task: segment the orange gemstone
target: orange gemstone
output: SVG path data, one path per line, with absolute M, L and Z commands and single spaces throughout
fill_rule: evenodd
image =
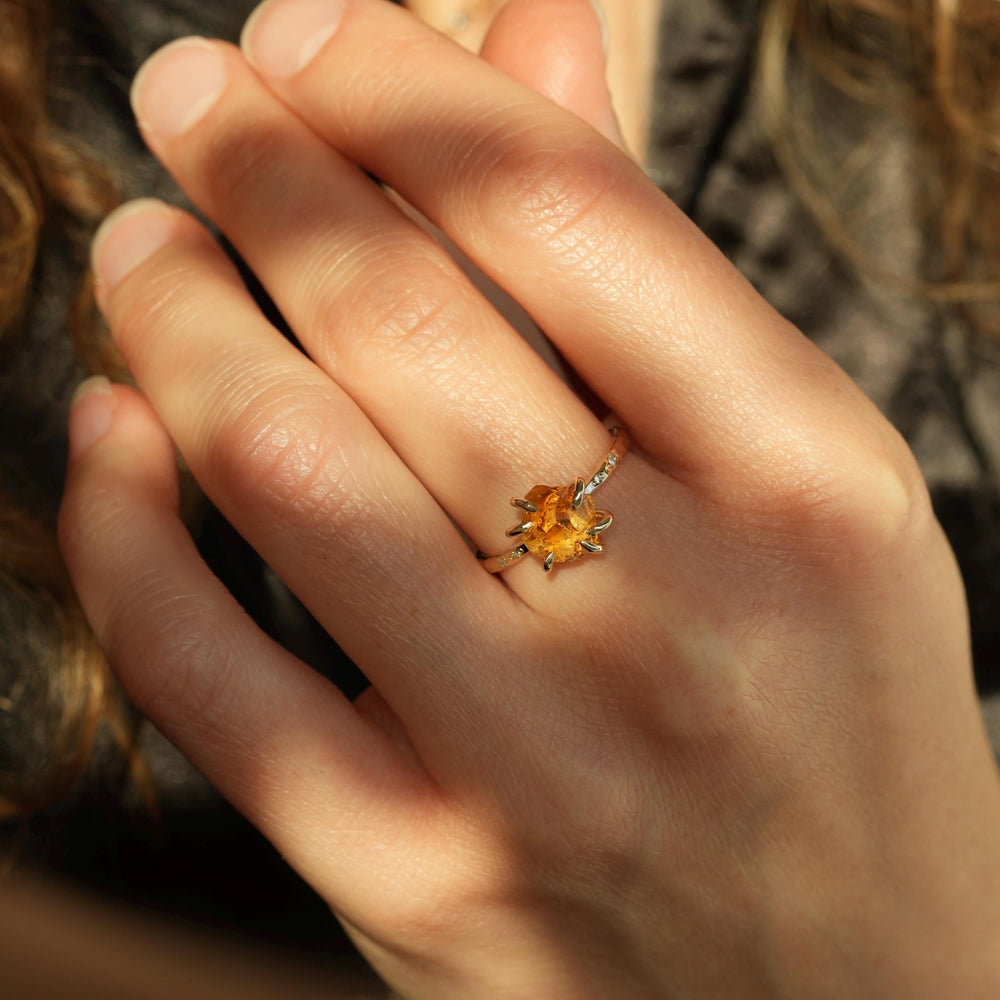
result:
M 579 507 L 575 511 L 572 506 L 574 486 L 556 487 L 540 485 L 533 487 L 524 498 L 539 509 L 536 513 L 527 513 L 523 523 L 530 523 L 531 527 L 519 536 L 519 540 L 533 553 L 544 559 L 549 553 L 553 554 L 555 562 L 565 562 L 578 558 L 586 551 L 580 543 L 585 540 L 594 541 L 593 529 L 598 520 L 595 504 L 591 496 L 585 494 Z

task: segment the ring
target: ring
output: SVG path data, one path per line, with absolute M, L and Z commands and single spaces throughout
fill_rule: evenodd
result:
M 520 544 L 512 550 L 491 557 L 479 551 L 477 555 L 489 573 L 500 572 L 530 552 L 542 560 L 544 571 L 549 572 L 555 563 L 574 561 L 589 553 L 601 552 L 600 536 L 613 522 L 611 511 L 597 509 L 590 495 L 609 478 L 624 456 L 630 444 L 629 435 L 623 427 L 614 427 L 611 432 L 613 437 L 612 448 L 588 480 L 580 477 L 565 487 L 536 485 L 522 498 L 512 498 L 510 503 L 522 512 L 522 520 L 506 532 L 507 536 L 521 538 Z

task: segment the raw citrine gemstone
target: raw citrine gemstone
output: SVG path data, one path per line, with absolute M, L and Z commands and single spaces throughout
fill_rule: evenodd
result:
M 541 485 L 533 487 L 526 495 L 524 499 L 538 508 L 537 513 L 527 513 L 523 521 L 531 525 L 518 539 L 533 553 L 544 559 L 549 553 L 553 554 L 555 562 L 566 562 L 577 558 L 585 552 L 580 542 L 585 540 L 594 541 L 594 528 L 598 520 L 595 504 L 591 496 L 585 494 L 579 507 L 575 511 L 572 506 L 574 491 L 573 486 L 557 487 Z

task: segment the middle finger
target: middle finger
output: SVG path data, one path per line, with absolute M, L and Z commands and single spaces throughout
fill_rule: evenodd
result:
M 479 546 L 498 551 L 515 516 L 494 498 L 527 490 L 526 468 L 535 481 L 560 485 L 591 470 L 608 449 L 608 434 L 593 414 L 475 290 L 453 260 L 360 171 L 320 139 L 271 94 L 232 46 L 196 39 L 178 41 L 153 57 L 137 78 L 133 93 L 137 116 L 148 143 L 196 203 L 227 235 L 262 281 L 311 356 L 355 398 L 397 452 Z

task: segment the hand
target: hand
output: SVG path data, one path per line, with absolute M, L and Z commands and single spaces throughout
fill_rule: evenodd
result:
M 105 227 L 94 249 L 101 305 L 143 392 L 92 387 L 73 408 L 71 468 L 60 526 L 65 552 L 86 609 L 127 692 L 325 896 L 379 972 L 407 998 L 993 997 L 999 981 L 998 780 L 977 714 L 960 582 L 909 451 L 849 379 L 771 309 L 626 157 L 587 125 L 380 0 L 352 0 L 326 42 L 295 46 L 294 3 L 272 5 L 245 36 L 250 61 L 221 43 L 189 42 L 160 54 L 137 82 L 137 113 L 151 147 L 259 274 L 310 356 L 305 358 L 266 324 L 209 234 L 188 215 L 155 203 L 128 208 Z M 630 430 L 636 446 L 595 497 L 616 515 L 603 552 L 545 574 L 532 558 L 489 576 L 452 524 L 485 551 L 500 552 L 513 517 L 506 498 L 588 473 L 610 446 L 605 427 L 475 292 L 447 255 L 394 207 L 354 164 L 389 183 L 529 311 L 584 380 Z M 258 631 L 203 565 L 176 515 L 175 442 L 208 493 L 373 681 L 355 705 Z

